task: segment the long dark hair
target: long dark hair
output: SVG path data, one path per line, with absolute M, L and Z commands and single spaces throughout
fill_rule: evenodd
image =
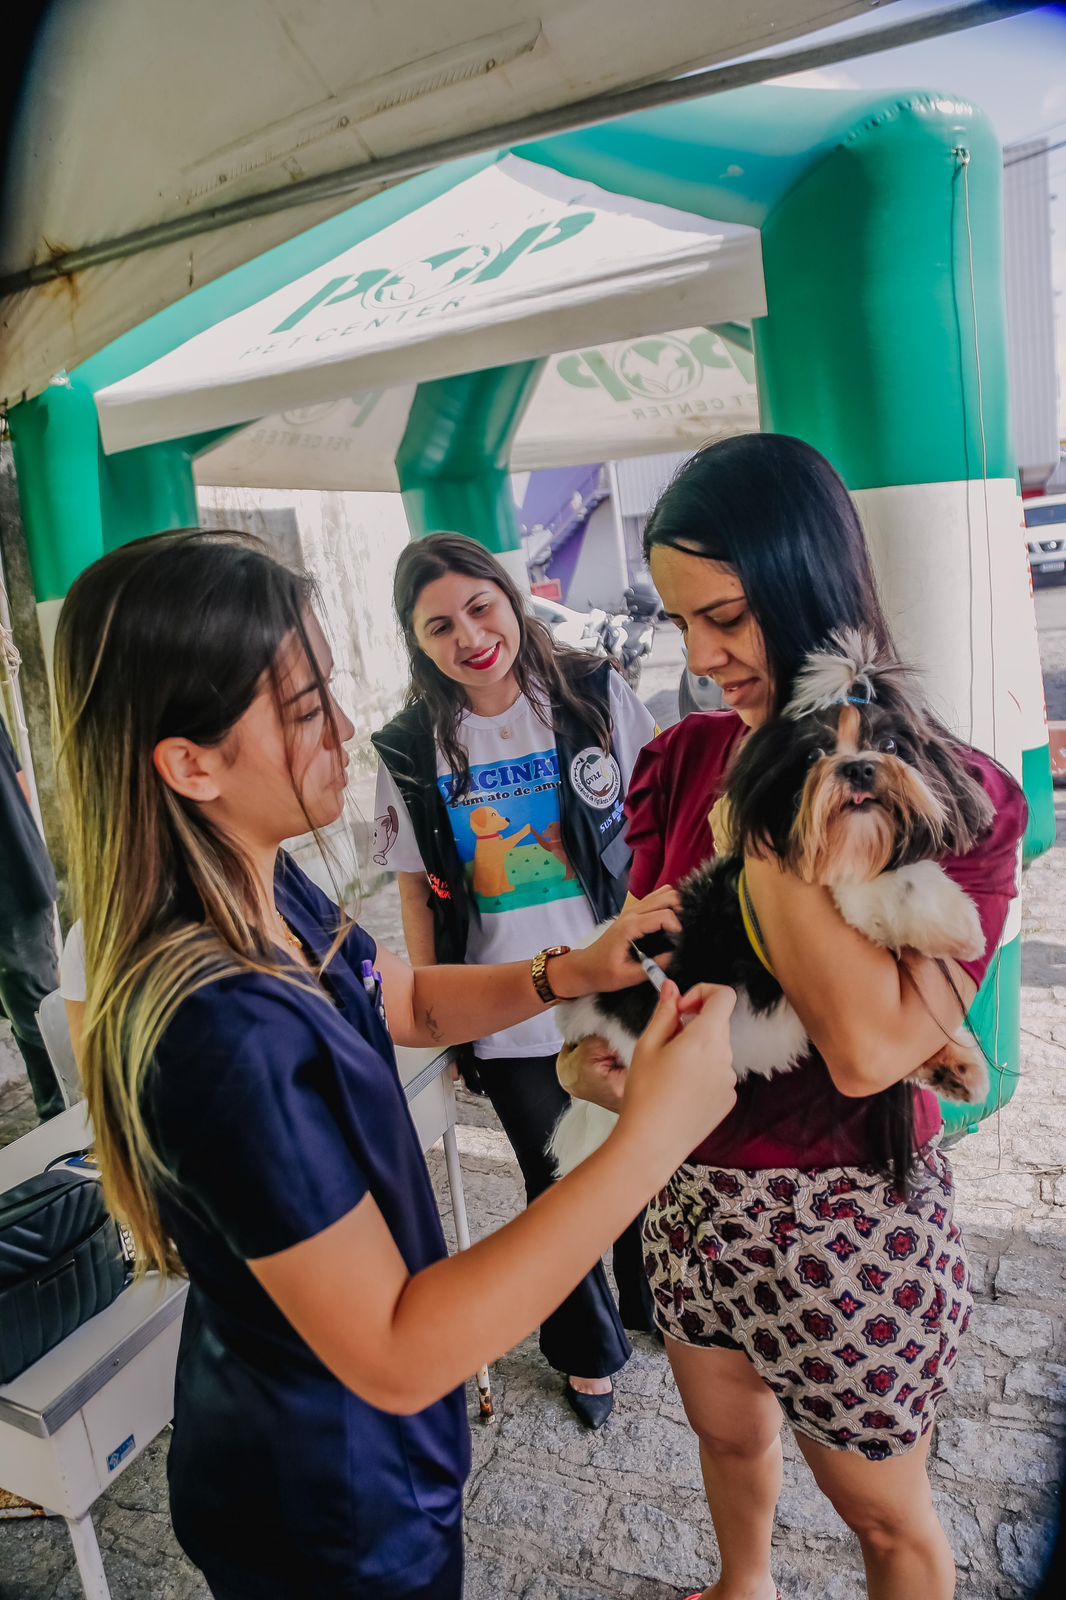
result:
M 399 558 L 394 579 L 394 604 L 409 658 L 411 677 L 405 704 L 425 703 L 436 743 L 445 756 L 455 780 L 455 795 L 462 796 L 470 781 L 469 757 L 459 738 L 460 722 L 469 705 L 463 687 L 442 673 L 419 646 L 413 627 L 413 612 L 424 587 L 451 572 L 491 582 L 505 594 L 518 623 L 519 645 L 513 670 L 519 688 L 549 727 L 552 723 L 552 703 L 563 707 L 593 743 L 609 753 L 612 732 L 607 714 L 581 693 L 581 682 L 600 664 L 597 657 L 557 645 L 546 626 L 527 611 L 521 592 L 501 563 L 473 539 L 457 533 L 441 532 L 410 542 Z
M 158 1190 L 172 1180 L 152 1141 L 142 1094 L 157 1045 L 180 1003 L 203 986 L 249 970 L 296 982 L 262 929 L 254 874 L 243 854 L 199 809 L 169 788 L 154 766 L 153 750 L 164 737 L 186 737 L 206 747 L 220 745 L 266 683 L 280 706 L 279 651 L 290 635 L 301 641 L 328 720 L 334 711 L 307 636 L 304 617 L 313 595 L 311 581 L 277 563 L 257 540 L 245 534 L 188 530 L 138 540 L 104 557 L 78 577 L 64 605 L 56 635 L 55 676 L 59 755 L 76 907 L 83 921 L 87 985 L 82 1071 L 108 1203 L 130 1225 L 137 1243 L 138 1271 L 149 1265 L 180 1270 L 159 1215 Z
M 873 575 L 863 529 L 845 485 L 825 457 L 802 441 L 782 434 L 748 434 L 725 438 L 698 451 L 683 464 L 654 507 L 644 533 L 645 557 L 658 545 L 729 565 L 736 573 L 765 642 L 777 712 L 788 702 L 795 675 L 808 653 L 824 644 L 832 631 L 845 627 L 866 630 L 886 653 L 896 654 Z
M 847 489 L 830 463 L 810 445 L 790 436 L 764 433 L 732 436 L 700 449 L 680 468 L 651 513 L 643 538 L 646 558 L 658 545 L 729 565 L 735 571 L 764 640 L 772 684 L 774 713 L 780 713 L 791 696 L 796 675 L 808 653 L 823 645 L 833 631 L 847 627 L 870 633 L 887 656 L 896 654 L 874 578 L 862 525 Z M 905 1193 L 914 1161 L 914 1093 L 910 1083 L 900 1082 L 874 1096 L 868 1119 L 877 1166 Z

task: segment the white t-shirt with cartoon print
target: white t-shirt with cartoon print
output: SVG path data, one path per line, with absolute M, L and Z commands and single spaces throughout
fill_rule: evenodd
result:
M 454 782 L 446 760 L 438 750 L 438 780 L 480 918 L 471 917 L 466 961 L 477 964 L 495 964 L 530 958 L 541 948 L 558 944 L 579 947 L 595 929 L 595 918 L 561 844 L 559 764 L 553 731 L 523 694 L 508 711 L 492 718 L 466 713 L 458 731 L 470 761 L 471 781 L 463 797 L 453 801 Z M 611 673 L 609 692 L 613 755 L 608 757 L 592 748 L 575 758 L 581 769 L 571 777 L 587 802 L 604 812 L 605 819 L 622 806 L 637 754 L 655 735 L 654 719 L 617 672 Z M 375 861 L 395 872 L 425 871 L 406 806 L 386 765 L 379 764 L 375 809 Z M 534 1018 L 476 1042 L 475 1053 L 485 1059 L 554 1055 L 562 1043 L 550 1009 Z

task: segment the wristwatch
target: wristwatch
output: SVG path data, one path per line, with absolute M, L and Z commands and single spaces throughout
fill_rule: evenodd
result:
M 531 969 L 532 983 L 537 994 L 546 1006 L 557 1003 L 560 998 L 553 990 L 547 974 L 547 964 L 552 958 L 569 953 L 571 947 L 563 945 L 542 949 L 533 959 Z

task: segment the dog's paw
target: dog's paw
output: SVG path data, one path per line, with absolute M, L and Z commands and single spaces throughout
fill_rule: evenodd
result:
M 958 960 L 975 960 L 984 953 L 986 942 L 977 909 L 973 901 L 936 863 L 927 862 L 899 870 L 909 875 L 915 883 L 912 936 L 906 943 L 923 954 L 935 957 L 951 957 Z
M 913 1075 L 913 1080 L 933 1089 L 944 1098 L 967 1104 L 980 1104 L 987 1098 L 990 1087 L 988 1067 L 981 1047 L 968 1030 L 962 1029 L 955 1040 L 948 1042 Z
M 984 952 L 985 940 L 978 913 L 973 902 L 935 862 L 923 861 L 885 872 L 866 884 L 836 886 L 831 890 L 842 914 L 849 923 L 873 941 L 895 951 L 910 947 L 927 956 L 974 960 Z

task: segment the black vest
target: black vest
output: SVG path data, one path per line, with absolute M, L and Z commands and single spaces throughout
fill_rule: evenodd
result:
M 457 848 L 437 773 L 437 753 L 425 702 L 407 708 L 371 738 L 372 743 L 391 774 L 406 805 L 431 888 L 428 903 L 433 911 L 436 955 L 440 963 L 464 962 L 471 916 L 478 915 Z M 604 804 L 603 792 L 614 786 L 601 784 L 596 751 L 588 734 L 565 707 L 553 701 L 551 710 L 560 775 L 560 821 L 563 847 L 598 922 L 616 915 L 626 898 L 631 853 L 624 839 L 623 792 Z M 611 662 L 604 660 L 575 684 L 584 699 L 600 706 L 608 722 Z

